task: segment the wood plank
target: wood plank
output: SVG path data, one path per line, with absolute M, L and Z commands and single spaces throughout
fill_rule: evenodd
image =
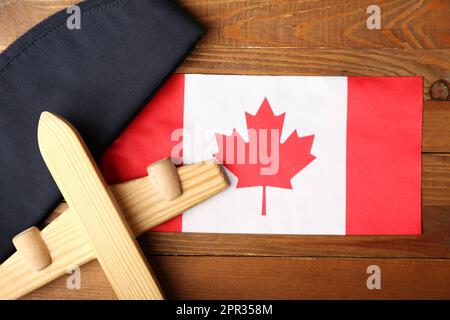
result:
M 449 79 L 450 61 L 450 50 L 398 50 L 394 49 L 374 50 L 341 49 L 337 50 L 323 49 L 264 48 L 217 47 L 208 45 L 199 45 L 187 58 L 177 71 L 184 73 L 240 74 L 257 75 L 304 75 L 315 76 L 319 75 L 326 76 L 422 76 L 424 80 L 424 94 L 425 100 L 429 100 L 429 88 L 437 79 Z
M 422 151 L 425 152 L 435 152 L 450 153 L 450 102 L 438 101 L 427 101 L 424 103 L 423 122 Z
M 51 15 L 67 7 L 81 1 L 73 0 L 44 0 L 40 1 L 32 0 L 4 0 L 0 5 L 0 19 L 1 23 L 0 32 L 0 51 L 2 51 L 24 33 L 29 29 Z
M 450 154 L 423 154 L 422 159 L 422 206 L 431 205 L 450 206 Z
M 184 0 L 180 3 L 209 29 L 208 33 L 204 41 L 211 45 L 240 46 L 315 48 L 362 48 L 366 49 L 383 48 L 412 49 L 411 48 L 450 49 L 450 25 L 447 20 L 450 13 L 450 3 L 440 0 L 379 0 L 376 4 L 380 6 L 382 17 L 382 30 L 369 30 L 366 26 L 366 21 L 369 16 L 366 12 L 367 7 L 374 3 L 370 0 L 351 0 L 337 3 L 333 0 L 302 1 L 288 1 L 252 0 L 244 1 L 222 0 Z M 24 0 L 6 0 L 0 7 L 0 21 L 6 21 L 0 32 L 0 51 L 29 28 L 50 15 L 80 1 L 74 0 L 46 0 L 42 1 Z
M 325 256 L 330 255 L 342 257 L 397 257 L 420 258 L 450 258 L 450 231 L 448 227 L 450 223 L 450 155 L 423 154 L 423 181 L 422 185 L 423 217 L 423 235 L 419 236 L 314 236 L 218 234 L 198 233 L 161 233 L 147 232 L 140 237 L 139 241 L 144 251 L 149 254 L 200 255 L 221 255 L 234 256 L 238 255 L 261 256 Z M 49 221 L 55 218 L 60 213 L 55 212 Z
M 270 46 L 256 45 L 250 40 L 252 33 L 270 34 L 267 27 L 251 27 L 249 32 L 244 32 L 239 41 L 224 42 L 216 39 L 229 39 L 222 33 L 227 31 L 227 24 L 220 21 L 222 16 L 238 25 L 250 20 L 268 20 L 264 23 L 284 28 L 286 24 L 284 10 L 296 10 L 295 6 L 317 6 L 326 10 L 334 10 L 336 6 L 330 4 L 328 0 L 315 1 L 310 4 L 302 1 L 297 4 L 286 2 L 277 4 L 261 1 L 248 5 L 243 2 L 232 2 L 227 0 L 203 2 L 199 0 L 187 1 L 182 3 L 196 15 L 208 23 L 215 23 L 202 42 L 181 67 L 178 72 L 196 73 L 312 75 L 392 76 L 424 76 L 424 96 L 429 100 L 429 89 L 432 83 L 439 79 L 449 79 L 450 59 L 450 51 L 447 46 L 430 45 L 430 50 L 410 49 L 421 46 L 405 45 L 405 50 L 391 49 L 362 49 L 352 49 L 348 46 L 338 46 L 338 50 L 329 49 L 315 33 L 311 39 L 318 39 L 321 49 L 300 45 L 299 39 L 288 32 L 277 32 L 285 37 L 281 46 Z M 30 27 L 47 16 L 75 2 L 71 0 L 23 1 L 10 0 L 0 11 L 0 20 L 7 22 L 0 32 L 0 51 Z M 449 5 L 439 0 L 430 0 L 426 1 L 410 0 L 406 4 L 398 0 L 382 0 L 387 4 L 400 7 L 403 13 L 396 23 L 402 22 L 403 30 L 409 39 L 414 36 L 407 32 L 407 26 L 415 21 L 407 16 L 415 10 L 427 15 L 422 21 L 439 22 L 439 26 L 431 26 L 426 34 L 450 42 L 449 32 L 450 23 L 446 22 L 440 23 L 440 18 L 429 12 L 447 12 Z M 323 31 L 324 37 L 331 39 L 339 39 L 339 33 L 328 34 L 337 28 L 329 28 L 330 19 L 327 15 L 312 20 L 321 22 L 327 31 Z M 339 10 L 348 10 L 352 12 L 360 5 L 358 1 L 354 0 L 347 5 L 337 6 L 338 14 L 343 14 Z M 293 14 L 300 22 L 302 14 L 315 15 L 322 10 L 305 9 L 300 11 L 300 18 Z M 352 19 L 347 13 L 340 17 L 340 24 Z M 389 36 L 378 36 L 380 43 L 389 43 Z M 278 24 L 276 19 L 269 18 L 272 11 L 276 18 L 280 16 L 283 23 Z M 404 9 L 408 4 L 412 8 L 416 5 L 420 9 Z M 233 17 L 233 12 L 237 12 L 238 17 Z M 437 36 L 443 29 L 444 35 Z M 420 29 L 422 23 L 415 23 Z M 366 44 L 364 48 L 373 48 Z M 261 13 L 257 10 L 263 10 L 266 14 Z M 289 40 L 292 44 L 283 43 Z M 442 16 L 447 20 L 447 14 Z M 402 40 L 398 43 L 408 43 Z
M 239 235 L 217 234 L 185 234 L 147 233 L 140 237 L 139 241 L 145 252 L 155 254 L 216 255 L 248 255 L 271 256 L 319 256 L 384 257 L 437 258 L 450 258 L 450 154 L 424 154 L 422 158 L 422 200 L 423 234 L 419 236 L 302 236 L 276 235 Z
M 159 256 L 150 258 L 152 265 L 169 299 L 450 299 L 450 260 L 408 259 L 356 259 L 334 258 L 286 258 L 242 257 L 195 257 Z M 112 298 L 110 288 L 97 263 L 93 263 L 81 269 L 81 290 L 70 290 L 66 288 L 66 277 L 57 280 L 45 288 L 36 291 L 24 298 L 29 299 L 61 299 Z M 366 268 L 371 265 L 378 265 L 381 270 L 381 290 L 369 290 L 366 284 L 368 276 Z
M 448 227 L 450 223 L 450 207 L 424 207 L 423 212 L 423 234 L 419 236 L 323 236 L 279 235 L 231 234 L 189 233 L 162 233 L 148 232 L 139 237 L 139 242 L 144 251 L 149 254 L 170 255 L 207 255 L 230 256 L 264 256 L 295 257 L 324 257 L 328 256 L 343 257 L 383 257 L 388 258 L 392 257 L 413 258 L 450 258 L 450 231 Z
M 87 299 L 108 300 L 116 300 L 117 297 L 101 267 L 97 260 L 94 260 L 81 267 L 80 289 L 68 289 L 67 283 L 69 282 L 72 288 L 73 286 L 73 280 L 70 273 L 64 275 L 45 286 L 25 296 L 21 299 L 34 299 L 55 300 L 74 299 L 83 300 Z
M 449 298 L 449 261 L 423 258 L 450 258 L 450 208 L 449 204 L 450 188 L 448 155 L 427 155 L 423 156 L 423 235 L 419 237 L 346 237 L 147 233 L 139 239 L 148 254 L 215 255 L 220 257 L 151 257 L 150 262 L 156 271 L 169 298 L 262 298 L 266 297 L 293 298 Z M 383 10 L 382 31 L 362 29 L 366 16 L 365 9 L 370 1 L 366 0 L 333 1 L 329 0 L 305 1 L 287 1 L 252 0 L 244 1 L 218 0 L 180 0 L 181 4 L 206 25 L 209 30 L 201 44 L 180 68 L 178 72 L 229 74 L 329 75 L 401 76 L 418 75 L 424 77 L 424 97 L 429 100 L 428 90 L 431 84 L 438 79 L 450 79 L 449 2 L 442 0 L 381 0 L 377 3 Z M 0 5 L 0 51 L 29 28 L 49 15 L 79 1 L 75 0 L 5 0 Z M 96 261 L 82 267 L 82 290 L 67 290 L 64 276 L 50 285 L 31 294 L 28 298 L 80 298 L 112 299 L 116 297 Z M 446 103 L 426 103 L 424 111 L 422 152 L 450 153 L 450 106 Z M 365 288 L 367 263 L 379 262 L 382 269 L 382 291 L 370 291 Z M 263 258 L 254 256 L 324 257 L 320 258 Z M 417 258 L 401 260 L 392 257 Z
M 210 45 L 276 47 L 315 48 L 396 48 L 400 49 L 421 48 L 450 48 L 450 5 L 449 1 L 433 0 L 380 0 L 375 3 L 370 0 L 350 0 L 344 1 L 326 0 L 310 1 L 306 0 L 294 1 L 249 0 L 245 1 L 221 0 L 212 1 L 196 0 L 185 0 L 180 3 L 209 29 L 205 41 Z M 366 12 L 368 5 L 377 4 L 381 9 L 381 30 L 369 30 L 366 25 L 366 21 L 369 16 Z

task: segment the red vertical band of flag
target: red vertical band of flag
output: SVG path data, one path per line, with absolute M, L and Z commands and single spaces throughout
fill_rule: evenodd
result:
M 421 176 L 421 135 L 422 113 L 422 79 L 417 77 L 392 78 L 348 77 L 347 146 L 346 234 L 356 235 L 371 234 L 421 234 Z
M 175 74 L 166 83 L 143 109 L 140 113 L 107 151 L 102 160 L 100 168 L 106 180 L 110 184 L 146 176 L 147 174 L 146 168 L 150 164 L 163 158 L 171 156 L 172 148 L 182 141 L 172 141 L 171 137 L 174 130 L 183 128 L 184 90 L 184 75 Z M 181 215 L 155 228 L 154 231 L 176 231 L 181 232 L 182 228 L 182 218 Z

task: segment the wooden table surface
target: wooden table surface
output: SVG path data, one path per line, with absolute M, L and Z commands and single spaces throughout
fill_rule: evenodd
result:
M 146 233 L 139 239 L 169 299 L 230 299 L 234 298 L 283 299 L 348 298 L 367 299 L 450 298 L 450 101 L 431 101 L 430 86 L 439 79 L 450 80 L 450 0 L 376 0 L 382 11 L 382 30 L 366 29 L 367 8 L 374 1 L 360 0 L 271 1 L 267 0 L 184 0 L 179 3 L 208 27 L 208 33 L 180 67 L 178 72 L 226 74 L 395 76 L 422 76 L 424 80 L 423 164 L 422 182 L 423 236 L 302 236 Z M 55 12 L 77 2 L 73 0 L 0 0 L 0 50 L 4 49 L 30 27 Z M 81 290 L 66 289 L 66 276 L 26 296 L 30 299 L 115 299 L 114 293 L 96 261 L 81 267 Z M 381 269 L 381 290 L 367 290 L 368 265 L 378 265 Z

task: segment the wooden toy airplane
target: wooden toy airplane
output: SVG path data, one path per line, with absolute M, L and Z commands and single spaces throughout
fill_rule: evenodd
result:
M 176 169 L 170 159 L 164 159 L 153 164 L 148 167 L 149 176 L 133 180 L 108 187 L 77 130 L 62 118 L 45 111 L 41 116 L 38 129 L 38 140 L 41 153 L 49 169 L 68 205 L 65 211 L 40 232 L 35 226 L 14 237 L 13 242 L 17 251 L 0 266 L 0 299 L 16 299 L 40 287 L 65 274 L 69 268 L 82 265 L 94 259 L 98 260 L 119 299 L 163 299 L 163 294 L 135 238 L 145 231 L 172 218 L 202 201 L 224 190 L 229 184 L 219 164 L 212 161 L 183 166 Z

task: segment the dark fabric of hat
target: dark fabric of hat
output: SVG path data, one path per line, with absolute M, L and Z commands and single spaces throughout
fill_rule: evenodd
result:
M 94 157 L 98 158 L 179 63 L 201 36 L 202 28 L 171 0 L 89 0 L 80 4 L 81 14 L 81 29 L 70 30 L 66 24 L 69 14 L 64 10 L 52 16 L 29 31 L 0 55 L 0 262 L 4 260 L 13 252 L 12 237 L 27 228 L 40 224 L 62 197 L 42 159 L 37 145 L 37 123 L 42 111 L 47 110 L 63 116 L 75 125 L 84 138 Z

